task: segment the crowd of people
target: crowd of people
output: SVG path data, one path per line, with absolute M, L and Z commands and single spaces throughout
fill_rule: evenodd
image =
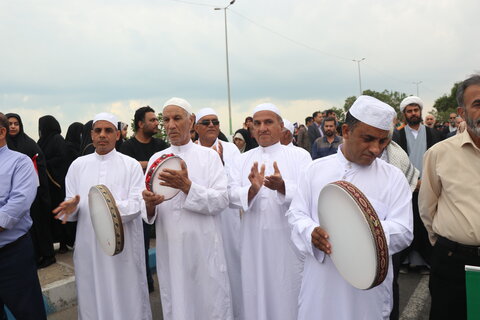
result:
M 477 213 L 475 196 L 480 187 L 480 75 L 473 75 L 459 85 L 457 95 L 458 113 L 452 113 L 447 125 L 438 124 L 432 114 L 422 118 L 423 101 L 417 96 L 406 97 L 399 106 L 405 123 L 395 125 L 397 113 L 391 106 L 370 96 L 359 96 L 341 124 L 333 110 L 316 111 L 299 127 L 283 117 L 280 108 L 268 102 L 258 105 L 229 142 L 221 130 L 217 111 L 209 107 L 195 112 L 189 102 L 180 98 L 169 99 L 162 107 L 162 119 L 168 141 L 157 138 L 159 121 L 155 110 L 147 105 L 135 111 L 133 125 L 134 136 L 127 138 L 127 125 L 109 113 L 101 112 L 85 125 L 77 122 L 70 125 L 64 138 L 58 121 L 51 115 L 41 117 L 38 123 L 39 139 L 36 143 L 25 132 L 20 114 L 0 114 L 0 320 L 6 319 L 2 306 L 7 306 L 17 319 L 46 319 L 37 270 L 55 264 L 55 256 L 74 249 L 74 257 L 79 319 L 152 319 L 149 295 L 155 289 L 147 258 L 151 235 L 155 233 L 158 282 L 164 319 L 243 319 L 247 320 L 338 319 L 399 319 L 399 272 L 417 272 L 430 275 L 431 319 L 467 319 L 464 265 L 480 266 L 480 220 Z M 330 256 L 335 249 L 318 219 L 319 192 L 328 184 L 340 180 L 350 182 L 362 191 L 377 213 L 387 240 L 390 263 L 386 279 L 376 287 L 366 290 L 357 289 L 347 282 L 337 270 Z M 92 225 L 88 197 L 89 189 L 96 185 L 108 186 L 122 219 L 125 240 L 123 251 L 115 256 L 106 255 L 97 240 Z M 167 153 L 180 157 L 180 170 L 164 169 L 153 183 L 180 190 L 171 200 L 145 188 L 145 174 L 154 162 Z

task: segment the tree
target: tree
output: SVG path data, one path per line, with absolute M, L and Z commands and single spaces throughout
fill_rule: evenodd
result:
M 384 102 L 393 107 L 397 113 L 397 118 L 401 118 L 401 115 L 399 107 L 402 100 L 407 97 L 407 94 L 396 91 L 383 90 L 383 92 L 379 92 L 371 90 L 364 90 L 362 94 L 372 96 L 379 100 Z M 345 99 L 344 109 L 346 113 L 357 98 L 357 97 L 352 96 Z
M 456 93 L 460 82 L 458 82 L 453 85 L 449 95 L 444 94 L 444 95 L 435 100 L 433 107 L 434 111 L 432 113 L 436 118 L 439 122 L 449 121 L 449 117 L 450 113 L 456 113 L 457 111 Z

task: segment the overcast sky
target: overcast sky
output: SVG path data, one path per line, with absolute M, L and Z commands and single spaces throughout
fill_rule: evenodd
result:
M 169 0 L 106 0 L 102 1 L 2 0 L 0 4 L 0 112 L 18 112 L 23 118 L 27 133 L 37 139 L 38 117 L 49 114 L 59 119 L 64 135 L 69 124 L 75 121 L 86 122 L 99 112 L 106 111 L 115 113 L 122 121 L 130 123 L 135 109 L 147 104 L 159 111 L 166 100 L 173 96 L 188 99 L 195 111 L 205 107 L 212 107 L 219 111 L 222 131 L 229 133 L 228 122 L 224 22 L 224 11 L 215 11 L 214 7 L 227 5 L 228 1 L 200 0 L 177 1 Z M 416 94 L 417 86 L 412 83 L 420 81 L 419 94 L 429 109 L 436 98 L 449 92 L 453 84 L 480 70 L 480 44 L 478 40 L 480 0 L 450 0 L 420 1 L 416 0 L 378 1 L 267 0 L 257 1 L 238 0 L 227 10 L 233 130 L 237 129 L 259 102 L 274 102 L 287 120 L 301 122 L 314 111 L 343 106 L 345 98 L 359 93 L 357 63 L 351 59 L 367 58 L 361 64 L 362 88 L 381 91 L 385 89 Z

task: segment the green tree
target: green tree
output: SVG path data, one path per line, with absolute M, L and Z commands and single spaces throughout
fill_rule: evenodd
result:
M 449 95 L 445 94 L 437 99 L 435 101 L 432 114 L 436 117 L 437 121 L 443 122 L 445 121 L 449 121 L 449 117 L 450 113 L 457 113 L 457 106 L 456 97 L 457 89 L 460 83 L 459 81 L 453 85 Z

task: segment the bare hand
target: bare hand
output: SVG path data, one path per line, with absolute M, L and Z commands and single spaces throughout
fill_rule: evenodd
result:
M 313 231 L 311 235 L 312 239 L 312 244 L 318 249 L 326 253 L 327 254 L 331 254 L 331 245 L 328 240 L 329 236 L 327 232 L 323 229 L 320 227 L 316 227 Z
M 147 215 L 152 217 L 155 213 L 155 207 L 159 204 L 161 204 L 164 200 L 164 196 L 162 195 L 157 195 L 150 191 L 146 190 L 142 191 L 142 196 L 145 202 L 147 210 Z
M 54 218 L 62 221 L 62 224 L 66 224 L 69 216 L 75 211 L 79 203 L 80 199 L 79 195 L 76 195 L 76 196 L 59 204 L 59 206 L 52 211 L 55 215 L 55 217 Z
M 274 161 L 273 164 L 274 170 L 274 174 L 269 176 L 265 177 L 264 181 L 264 185 L 268 188 L 274 190 L 275 190 L 283 194 L 285 194 L 285 184 L 277 165 L 277 161 Z
M 218 149 L 217 146 L 213 146 L 212 149 L 216 151 L 219 155 L 223 165 L 225 165 L 223 158 L 223 147 L 220 141 L 218 141 Z
M 159 174 L 159 179 L 162 180 L 159 185 L 171 187 L 176 189 L 180 189 L 182 191 L 186 194 L 188 194 L 192 183 L 188 176 L 188 172 L 185 161 L 181 160 L 181 170 L 165 169 Z
M 265 173 L 265 166 L 263 163 L 259 172 L 258 167 L 258 162 L 254 162 L 249 175 L 248 178 L 251 184 L 251 186 L 249 190 L 249 200 L 255 196 L 263 185 L 264 181 Z M 252 196 L 250 199 L 250 195 Z

